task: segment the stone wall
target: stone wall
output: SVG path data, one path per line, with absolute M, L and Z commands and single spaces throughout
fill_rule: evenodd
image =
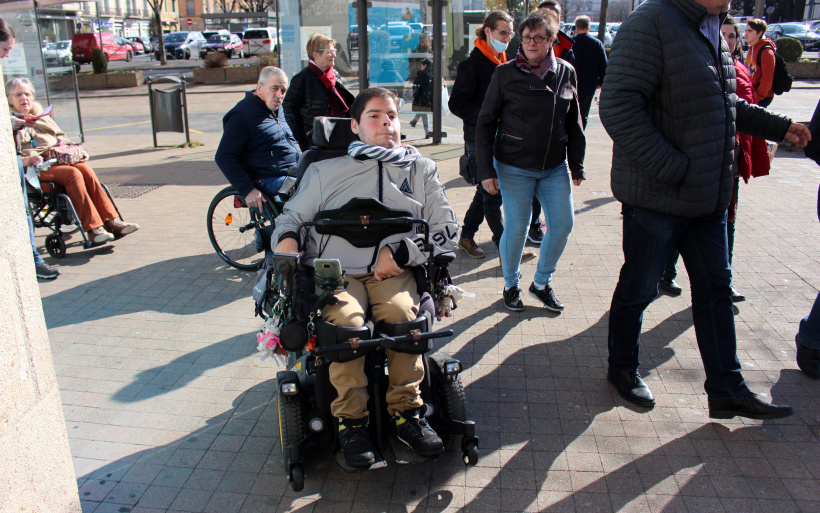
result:
M 0 216 L 4 221 L 0 236 L 0 392 L 0 500 L 0 512 L 61 512 L 72 513 L 81 511 L 74 471 L 34 266 L 10 124 L 0 122 Z M 7 102 L 2 102 L 0 118 L 7 120 L 9 115 Z

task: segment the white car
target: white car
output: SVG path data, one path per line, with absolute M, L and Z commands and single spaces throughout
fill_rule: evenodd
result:
M 275 52 L 278 46 L 277 35 L 276 28 L 270 27 L 264 28 L 250 28 L 245 31 L 243 39 L 243 53 L 245 57 L 267 52 Z
M 72 45 L 72 41 L 69 40 L 65 41 L 59 41 L 55 43 L 49 43 L 44 50 L 44 57 L 46 65 L 50 67 L 69 66 L 72 59 L 72 53 L 71 49 Z

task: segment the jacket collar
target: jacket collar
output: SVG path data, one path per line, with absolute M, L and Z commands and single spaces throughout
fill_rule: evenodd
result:
M 665 0 L 676 8 L 690 21 L 694 24 L 699 24 L 708 14 L 707 8 L 693 0 Z M 722 20 L 726 13 L 721 13 L 721 18 Z

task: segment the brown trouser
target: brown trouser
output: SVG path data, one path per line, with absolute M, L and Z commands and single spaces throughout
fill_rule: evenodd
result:
M 40 180 L 56 182 L 65 188 L 66 193 L 70 199 L 79 217 L 84 231 L 89 231 L 95 228 L 102 226 L 104 222 L 117 218 L 116 210 L 91 167 L 85 163 L 78 163 L 73 166 L 55 165 L 46 170 L 40 172 L 39 176 Z M 44 192 L 50 192 L 49 186 L 44 184 Z
M 341 326 L 359 327 L 364 325 L 367 308 L 370 304 L 374 322 L 398 323 L 417 319 L 420 300 L 412 273 L 406 270 L 401 275 L 377 282 L 372 273 L 361 275 L 347 276 L 348 285 L 346 290 L 337 292 L 335 296 L 338 300 L 338 304 L 325 307 L 323 314 L 325 320 Z M 389 415 L 423 406 L 419 386 L 424 376 L 422 356 L 386 350 L 389 373 L 389 384 L 386 396 Z M 330 380 L 339 395 L 330 406 L 333 416 L 349 419 L 357 419 L 368 415 L 367 404 L 368 399 L 367 380 L 364 370 L 364 357 L 345 363 L 331 363 L 329 369 Z

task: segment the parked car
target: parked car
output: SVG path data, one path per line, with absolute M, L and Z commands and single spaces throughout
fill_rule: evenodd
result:
M 219 34 L 215 34 L 210 37 L 207 42 L 200 51 L 200 58 L 204 58 L 209 52 L 221 52 L 229 58 L 237 54 L 240 58 L 244 58 L 244 48 L 242 40 L 234 34 L 225 35 Z
M 277 50 L 278 44 L 277 33 L 276 28 L 269 27 L 263 28 L 250 28 L 245 31 L 243 39 L 244 55 L 249 56 L 256 55 L 267 52 L 273 52 Z
M 119 38 L 115 37 L 119 43 L 124 44 L 130 45 L 133 50 L 135 56 L 144 53 L 144 47 L 141 42 L 137 41 L 137 42 L 132 41 L 127 38 Z
M 791 23 L 773 24 L 769 25 L 766 33 L 774 42 L 783 37 L 790 37 L 796 39 L 802 43 L 804 50 L 810 51 L 814 51 L 820 48 L 820 34 L 813 31 L 808 25 L 801 23 L 795 22 Z
M 350 25 L 350 31 L 348 35 L 348 52 L 350 53 L 355 50 L 358 50 L 358 25 Z M 370 33 L 374 30 L 369 24 L 367 27 L 367 32 Z
M 564 23 L 561 28 L 562 31 L 566 34 L 572 37 L 574 37 L 576 28 L 574 23 Z
M 203 36 L 206 40 L 208 40 L 214 35 L 230 35 L 229 31 L 225 29 L 219 29 L 217 30 L 211 30 L 203 31 L 201 32 Z
M 68 40 L 69 41 L 59 41 L 55 43 L 49 43 L 44 51 L 44 58 L 46 66 L 54 67 L 61 66 L 66 66 L 70 65 L 72 58 L 72 53 L 71 49 L 72 41 Z
M 402 43 L 406 35 L 413 32 L 410 26 L 405 23 L 398 23 L 390 22 L 387 26 L 381 26 L 379 30 L 387 31 L 390 38 L 390 48 L 391 52 L 400 52 L 402 49 Z
M 164 45 L 167 58 L 182 59 L 189 59 L 193 56 L 198 57 L 200 50 L 206 41 L 200 32 L 196 31 L 187 31 L 183 32 L 175 32 L 168 34 L 164 37 Z M 160 59 L 159 49 L 155 50 L 156 58 Z
M 123 39 L 115 36 L 111 33 L 82 33 L 73 35 L 71 47 L 74 60 L 81 64 L 91 62 L 92 53 L 95 48 L 102 48 L 102 49 L 108 60 L 124 60 L 128 62 L 132 60 L 134 53 L 133 48 L 128 44 L 123 43 Z M 100 45 L 100 36 L 102 36 L 102 45 Z
M 136 43 L 140 43 L 143 47 L 143 53 L 152 53 L 154 50 L 154 46 L 150 40 L 146 37 L 127 37 L 126 39 L 132 42 Z

